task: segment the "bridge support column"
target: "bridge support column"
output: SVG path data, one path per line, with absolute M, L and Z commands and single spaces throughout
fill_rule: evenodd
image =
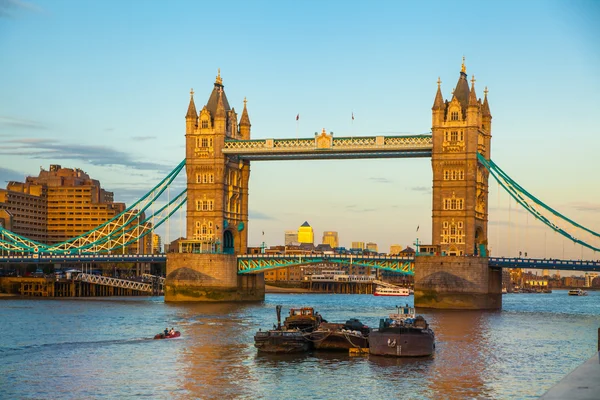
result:
M 180 253 L 168 253 L 167 258 L 167 274 L 164 288 L 165 294 L 165 302 L 180 302 L 191 301 L 196 302 L 263 301 L 265 293 L 264 274 L 248 275 L 237 275 L 237 259 L 235 255 L 225 254 L 202 254 Z
M 501 269 L 489 269 L 487 257 L 437 256 L 416 256 L 415 261 L 415 277 L 414 300 L 416 307 L 442 309 L 500 309 L 502 305 L 502 276 Z

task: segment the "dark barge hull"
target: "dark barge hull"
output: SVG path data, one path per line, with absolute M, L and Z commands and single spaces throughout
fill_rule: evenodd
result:
M 259 351 L 269 353 L 290 353 L 305 352 L 311 349 L 311 342 L 305 339 L 300 332 L 272 331 L 266 332 L 257 332 L 254 338 L 255 342 L 255 346 Z
M 376 331 L 372 331 L 369 336 L 369 353 L 373 355 L 401 357 L 423 357 L 432 355 L 435 347 L 435 340 L 433 331 L 429 329 L 391 327 Z
M 313 342 L 315 348 L 320 350 L 339 351 L 347 351 L 351 348 L 365 348 L 369 346 L 368 338 L 363 336 L 357 336 L 355 335 L 337 331 L 313 331 L 309 339 Z

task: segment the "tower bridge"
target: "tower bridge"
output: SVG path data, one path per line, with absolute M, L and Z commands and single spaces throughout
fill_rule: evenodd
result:
M 32 258 L 41 263 L 59 259 L 101 262 L 118 259 L 151 262 L 163 260 L 165 256 L 117 255 L 119 251 L 149 233 L 185 205 L 186 209 L 186 235 L 177 241 L 176 251 L 166 254 L 167 278 L 165 284 L 165 301 L 252 301 L 264 299 L 264 270 L 308 263 L 330 262 L 386 269 L 415 276 L 415 305 L 422 307 L 470 309 L 493 309 L 501 307 L 501 268 L 512 267 L 596 271 L 599 263 L 580 260 L 552 260 L 488 257 L 488 180 L 491 175 L 522 207 L 555 232 L 582 246 L 598 251 L 600 234 L 569 219 L 526 191 L 491 160 L 492 119 L 486 89 L 483 100 L 477 97 L 474 77 L 468 82 L 464 60 L 450 100 L 444 100 L 439 79 L 432 109 L 431 135 L 337 137 L 324 129 L 311 138 L 283 139 L 251 139 L 251 124 L 245 98 L 241 117 L 229 104 L 219 71 L 206 105 L 198 112 L 192 90 L 185 119 L 186 159 L 147 194 L 123 212 L 90 232 L 60 243 L 44 244 L 26 238 L 0 227 L 0 261 Z M 427 255 L 419 253 L 413 258 L 343 255 L 247 255 L 250 162 L 274 160 L 297 160 L 431 157 L 432 173 L 432 236 Z M 187 176 L 187 188 L 157 209 L 152 206 L 185 167 Z

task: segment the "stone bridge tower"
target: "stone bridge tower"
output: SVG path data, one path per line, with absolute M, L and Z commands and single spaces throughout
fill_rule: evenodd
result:
M 478 163 L 477 154 L 481 153 L 485 158 L 490 159 L 491 129 L 491 119 L 486 90 L 483 102 L 477 98 L 475 91 L 475 78 L 471 78 L 471 89 L 467 81 L 466 67 L 463 62 L 459 78 L 450 101 L 443 101 L 439 79 L 438 88 L 432 110 L 432 136 L 433 142 L 432 161 L 433 177 L 432 244 L 439 246 L 441 255 L 458 256 L 487 255 L 488 191 L 488 171 Z
M 443 101 L 440 79 L 432 110 L 432 138 L 433 142 L 432 159 L 433 182 L 432 217 L 432 243 L 439 251 L 438 255 L 417 257 L 415 268 L 415 304 L 422 307 L 443 308 L 470 308 L 474 309 L 499 308 L 501 304 L 501 272 L 489 269 L 487 260 L 488 206 L 488 172 L 478 161 L 478 153 L 490 159 L 491 133 L 491 114 L 485 88 L 483 101 L 476 96 L 474 76 L 469 89 L 464 58 L 459 78 L 450 101 Z
M 197 113 L 192 90 L 186 117 L 186 153 L 187 197 L 186 238 L 179 239 L 175 250 L 167 256 L 167 279 L 165 291 L 165 301 L 235 301 L 262 300 L 264 296 L 264 281 L 262 275 L 238 276 L 236 254 L 246 254 L 248 238 L 248 188 L 250 169 L 250 163 L 226 156 L 222 152 L 226 139 L 238 139 L 249 140 L 251 127 L 245 100 L 239 124 L 237 113 L 230 107 L 219 70 L 213 89 L 205 106 Z

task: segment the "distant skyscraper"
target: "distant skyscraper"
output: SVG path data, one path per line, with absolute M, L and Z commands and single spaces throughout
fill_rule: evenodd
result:
M 322 243 L 325 244 L 329 244 L 332 249 L 338 247 L 339 247 L 338 234 L 338 232 L 332 231 L 325 231 L 323 234 L 323 238 Z
M 152 242 L 152 253 L 154 254 L 158 254 L 162 252 L 162 241 L 160 235 L 156 234 L 157 233 L 153 233 L 151 234 Z
M 375 252 L 378 252 L 378 245 L 376 243 L 372 242 L 368 242 L 366 245 L 367 250 Z
M 365 243 L 363 242 L 352 242 L 352 244 L 351 248 L 353 249 L 357 249 L 364 250 L 365 248 Z
M 403 249 L 402 245 L 397 244 L 393 244 L 390 246 L 390 250 L 389 254 L 392 255 L 398 255 Z
M 298 233 L 297 231 L 287 230 L 289 231 L 285 231 L 285 238 L 284 242 L 286 246 L 291 245 L 294 243 L 298 243 Z
M 312 228 L 308 223 L 306 220 L 300 227 L 298 231 L 298 242 L 301 243 L 309 243 L 314 245 L 314 233 Z

